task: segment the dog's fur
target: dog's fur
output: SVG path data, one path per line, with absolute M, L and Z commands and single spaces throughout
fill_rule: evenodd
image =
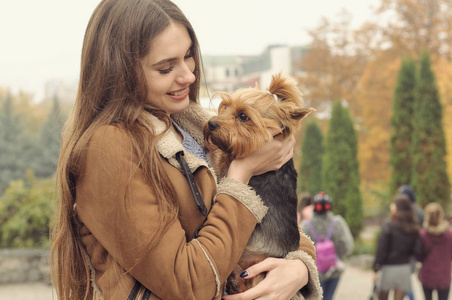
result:
M 300 121 L 314 109 L 302 108 L 302 95 L 293 78 L 278 74 L 273 76 L 268 91 L 263 91 L 256 88 L 241 89 L 232 94 L 222 92 L 215 94 L 223 98 L 218 110 L 218 115 L 213 117 L 204 127 L 204 134 L 207 148 L 209 149 L 216 173 L 220 178 L 225 176 L 232 160 L 245 156 L 258 149 L 266 142 L 272 139 L 284 139 L 290 137 L 299 126 Z M 298 249 L 300 235 L 298 230 L 296 210 L 297 206 L 297 173 L 292 159 L 278 170 L 252 177 L 249 183 L 255 190 L 269 209 L 261 223 L 257 225 L 237 266 L 228 279 L 226 290 L 228 294 L 232 294 L 244 291 L 257 284 L 264 276 L 258 277 L 248 280 L 240 278 L 241 272 L 250 266 L 268 257 L 284 257 L 291 251 Z M 273 132 L 280 132 L 274 138 L 269 129 Z

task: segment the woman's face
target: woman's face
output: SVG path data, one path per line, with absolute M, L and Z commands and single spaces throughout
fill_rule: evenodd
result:
M 391 203 L 390 205 L 390 209 L 391 215 L 393 215 L 397 212 L 397 208 L 395 204 L 396 203 Z
M 184 25 L 177 23 L 171 23 L 168 27 L 156 37 L 152 40 L 149 53 L 142 59 L 142 63 L 148 88 L 147 101 L 156 107 L 163 110 L 168 114 L 170 114 L 182 111 L 189 105 L 189 87 L 196 79 L 193 73 L 195 69 L 195 62 L 191 52 L 192 42 L 187 30 Z

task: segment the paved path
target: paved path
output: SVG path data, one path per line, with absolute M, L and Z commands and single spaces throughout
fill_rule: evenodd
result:
M 52 290 L 50 286 L 42 283 L 29 283 L 25 284 L 14 284 L 0 285 L 0 300 L 52 300 Z
M 373 277 L 373 272 L 369 270 L 365 270 L 355 267 L 349 266 L 344 273 L 340 281 L 335 294 L 335 300 L 368 300 L 372 290 L 373 285 L 372 281 Z M 0 285 L 0 300 L 52 300 L 52 290 L 49 285 L 38 283 L 30 283 L 28 284 Z M 423 299 L 422 289 L 417 278 L 413 274 L 412 281 L 416 300 Z

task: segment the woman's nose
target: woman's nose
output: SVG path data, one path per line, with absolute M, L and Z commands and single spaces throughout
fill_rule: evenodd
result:
M 192 62 L 188 61 L 184 61 L 182 64 L 182 67 L 178 76 L 178 80 L 180 84 L 184 84 L 188 83 L 190 84 L 194 82 L 196 78 L 193 72 L 194 72 L 194 61 Z

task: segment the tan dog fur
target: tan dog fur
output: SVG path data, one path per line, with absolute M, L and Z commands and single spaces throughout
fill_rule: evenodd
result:
M 232 94 L 221 92 L 215 94 L 223 99 L 216 115 L 204 127 L 204 133 L 206 145 L 209 150 L 214 168 L 219 178 L 226 176 L 230 164 L 233 159 L 243 157 L 260 148 L 266 142 L 272 139 L 284 139 L 290 137 L 299 127 L 300 121 L 314 109 L 310 108 L 303 108 L 302 96 L 294 78 L 278 74 L 273 76 L 268 91 L 263 91 L 256 88 L 241 89 Z M 289 252 L 298 249 L 299 234 L 296 222 L 296 173 L 292 159 L 279 170 L 252 177 L 249 183 L 261 197 L 264 204 L 270 208 L 261 223 L 257 225 L 237 266 L 228 279 L 226 287 L 229 294 L 245 291 L 255 285 L 263 279 L 265 275 L 258 276 L 249 280 L 243 279 L 239 276 L 241 272 L 250 266 L 270 256 L 275 257 L 284 257 Z M 276 192 L 273 186 L 281 192 Z

